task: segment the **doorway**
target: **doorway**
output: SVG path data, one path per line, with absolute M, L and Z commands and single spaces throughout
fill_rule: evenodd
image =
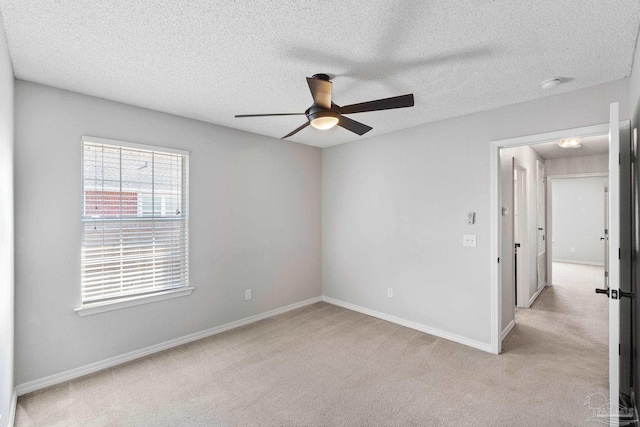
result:
M 505 328 L 509 321 L 503 316 L 509 316 L 512 304 L 505 304 L 505 295 L 513 290 L 509 271 L 513 271 L 513 265 L 507 268 L 512 248 L 504 245 L 510 241 L 504 237 L 510 233 L 504 224 L 509 222 L 508 216 L 512 213 L 513 207 L 505 206 L 504 199 L 504 162 L 501 162 L 502 149 L 521 147 L 546 141 L 555 143 L 574 136 L 585 137 L 608 134 L 609 155 L 608 156 L 610 215 L 609 237 L 611 242 L 609 256 L 611 260 L 607 291 L 608 295 L 602 296 L 609 308 L 609 340 L 607 348 L 608 356 L 608 369 L 602 370 L 608 379 L 608 397 L 612 407 L 617 408 L 620 396 L 618 391 L 625 395 L 629 390 L 624 378 L 629 377 L 624 352 L 629 337 L 623 335 L 621 326 L 631 321 L 624 314 L 624 304 L 628 301 L 621 301 L 620 294 L 628 292 L 631 282 L 625 279 L 630 270 L 630 247 L 626 239 L 630 234 L 630 220 L 627 225 L 626 211 L 631 212 L 630 208 L 625 205 L 627 201 L 626 175 L 630 167 L 628 154 L 630 149 L 629 122 L 619 122 L 618 104 L 611 104 L 611 120 L 609 124 L 598 125 L 491 142 L 492 213 L 492 240 L 491 245 L 493 257 L 492 268 L 492 324 L 492 348 L 495 353 L 502 352 L 502 339 L 509 330 Z M 547 282 L 553 281 L 553 263 L 549 261 L 551 244 L 546 238 Z M 548 231 L 542 226 L 543 230 L 535 230 L 528 236 L 534 236 L 537 231 L 542 235 Z M 541 276 L 538 268 L 533 268 L 537 280 Z M 545 170 L 546 176 L 552 175 L 553 171 Z M 508 302 L 513 301 L 512 295 L 508 295 Z M 538 242 L 540 239 L 533 237 L 531 241 Z M 505 257 L 507 247 L 510 255 Z M 547 213 L 551 207 L 546 206 Z M 585 325 L 578 324 L 579 329 Z M 588 294 L 596 294 L 594 290 Z M 510 182 L 512 177 L 508 175 Z M 568 304 L 572 303 L 570 298 Z
M 558 264 L 567 264 L 563 270 L 571 270 L 571 266 L 586 265 L 599 268 L 583 269 L 598 272 L 598 278 L 602 282 L 600 288 L 606 287 L 608 256 L 608 173 L 595 173 L 557 175 L 549 176 L 547 189 L 549 209 L 548 222 L 548 231 L 550 240 L 548 260 L 551 264 L 548 269 L 550 277 L 555 278 L 555 271 Z

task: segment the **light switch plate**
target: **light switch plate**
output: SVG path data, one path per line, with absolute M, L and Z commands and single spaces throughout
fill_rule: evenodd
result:
M 463 246 L 468 247 L 476 247 L 476 235 L 464 235 L 463 238 Z

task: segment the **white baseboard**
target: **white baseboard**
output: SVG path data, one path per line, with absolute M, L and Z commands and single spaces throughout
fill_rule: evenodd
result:
M 582 261 L 578 260 L 558 259 L 553 259 L 552 262 L 566 263 L 573 264 L 587 265 L 598 266 L 604 266 L 604 262 L 600 262 Z
M 17 399 L 18 395 L 17 392 L 17 388 L 14 388 L 14 391 L 13 391 L 10 409 L 8 416 L 8 422 L 7 426 L 9 427 L 13 427 L 14 425 L 17 406 Z
M 546 281 L 543 285 L 538 288 L 538 289 L 530 299 L 528 303 L 528 307 L 526 308 L 530 308 L 537 298 L 547 285 Z
M 505 338 L 513 328 L 515 325 L 515 320 L 511 320 L 511 321 L 504 329 L 501 334 L 501 339 L 504 340 Z
M 99 371 L 108 368 L 155 353 L 191 342 L 227 331 L 293 310 L 322 301 L 322 297 L 315 297 L 310 299 L 276 309 L 199 332 L 191 334 L 155 345 L 80 367 L 18 385 L 16 389 L 18 397 L 28 393 Z
M 459 335 L 447 332 L 418 323 L 359 306 L 346 302 L 325 296 L 321 299 L 328 303 L 367 315 L 374 317 L 400 325 L 461 344 L 492 353 L 492 349 L 491 344 L 478 341 Z

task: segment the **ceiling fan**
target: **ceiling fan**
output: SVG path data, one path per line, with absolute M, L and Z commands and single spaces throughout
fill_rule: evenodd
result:
M 236 115 L 235 118 L 248 117 L 281 116 L 298 115 L 306 115 L 308 121 L 280 139 L 285 139 L 295 134 L 310 125 L 318 129 L 329 129 L 337 125 L 362 136 L 373 128 L 343 115 L 348 114 L 408 107 L 414 106 L 414 96 L 410 94 L 354 104 L 340 107 L 332 102 L 332 83 L 327 74 L 315 74 L 307 80 L 314 102 L 304 113 L 284 113 Z

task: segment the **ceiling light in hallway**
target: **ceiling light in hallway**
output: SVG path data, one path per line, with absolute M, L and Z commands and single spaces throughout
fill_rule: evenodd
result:
M 558 141 L 558 145 L 563 148 L 577 148 L 581 146 L 582 140 L 581 138 L 577 137 L 570 137 L 572 138 L 568 138 L 562 139 Z

